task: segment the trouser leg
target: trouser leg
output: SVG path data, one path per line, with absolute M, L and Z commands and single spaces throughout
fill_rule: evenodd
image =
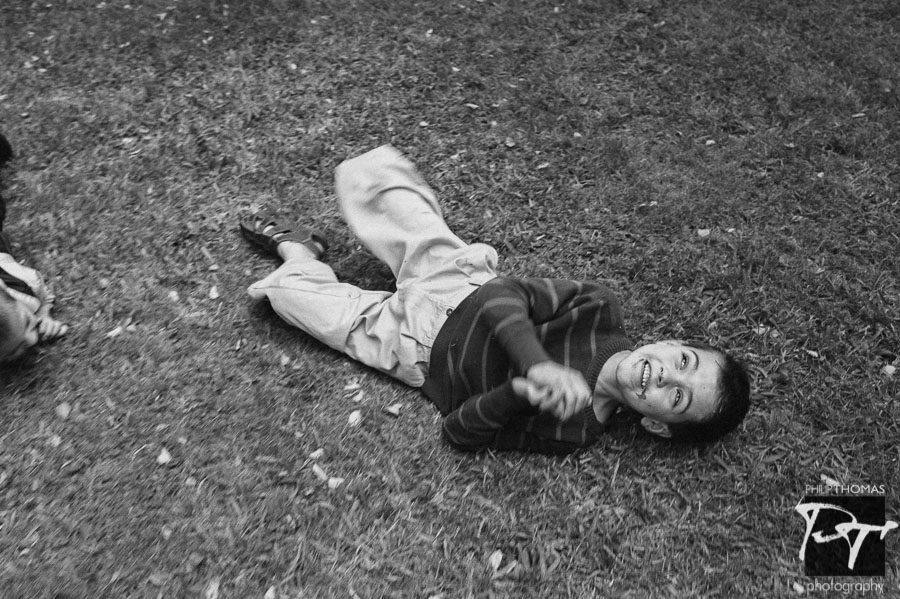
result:
M 383 146 L 338 165 L 335 178 L 340 207 L 347 224 L 360 241 L 377 257 L 389 267 L 397 280 L 398 289 L 409 281 L 438 283 L 434 291 L 451 293 L 454 287 L 465 286 L 469 283 L 480 284 L 495 276 L 496 252 L 485 244 L 466 244 L 447 227 L 434 194 L 411 163 L 392 147 Z
M 339 282 L 330 266 L 316 260 L 295 259 L 287 261 L 272 273 L 249 287 L 248 292 L 255 299 L 268 299 L 274 311 L 284 320 L 332 348 L 352 358 L 414 386 L 420 386 L 424 381 L 424 373 L 416 364 L 427 358 L 410 338 L 403 338 L 402 307 L 397 298 L 389 292 L 364 290 L 352 284 Z

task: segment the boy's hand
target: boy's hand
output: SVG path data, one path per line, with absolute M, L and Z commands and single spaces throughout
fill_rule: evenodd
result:
M 65 334 L 68 330 L 68 326 L 48 316 L 44 316 L 38 323 L 38 336 L 41 341 L 48 341 L 59 337 Z
M 585 409 L 591 400 L 591 391 L 581 373 L 552 361 L 545 361 L 531 367 L 525 378 L 519 377 L 513 380 L 513 390 L 542 411 L 550 412 L 563 421 L 567 420 L 577 413 Z

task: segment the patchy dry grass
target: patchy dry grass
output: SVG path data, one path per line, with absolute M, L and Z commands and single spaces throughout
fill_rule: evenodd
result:
M 44 271 L 59 295 L 58 314 L 74 326 L 68 337 L 0 375 L 0 587 L 5 597 L 262 597 L 271 588 L 275 597 L 792 597 L 806 581 L 798 555 L 804 524 L 792 507 L 823 474 L 842 482 L 886 485 L 890 517 L 898 521 L 898 375 L 886 376 L 884 366 L 900 366 L 900 192 L 900 13 L 895 2 L 697 2 L 675 7 L 653 0 L 560 3 L 463 0 L 452 3 L 293 0 L 95 2 L 4 2 L 0 12 L 0 125 L 20 154 L 3 178 L 10 207 L 9 231 L 22 259 Z M 235 219 L 251 206 L 277 207 L 332 231 L 338 275 L 368 286 L 388 288 L 390 277 L 354 245 L 333 204 L 331 172 L 341 159 L 387 141 L 408 152 L 439 191 L 451 226 L 466 239 L 496 245 L 508 273 L 602 279 L 622 296 L 635 340 L 683 336 L 723 344 L 745 357 L 755 376 L 755 405 L 740 433 L 710 448 L 675 448 L 647 439 L 627 417 L 596 449 L 565 458 L 513 455 L 461 456 L 440 443 L 436 413 L 418 394 L 348 361 L 284 325 L 264 306 L 253 306 L 242 290 L 273 266 L 236 236 Z M 889 592 L 897 592 L 898 535 L 888 536 Z M 333 491 L 315 476 L 310 452 L 327 475 L 346 479 Z M 366 395 L 359 404 L 343 388 L 355 379 Z M 346 424 L 354 409 L 363 410 L 360 428 Z M 495 573 L 488 558 L 499 549 L 503 557 Z M 382 409 L 402 402 L 399 419 Z M 173 460 L 157 465 L 163 447 Z

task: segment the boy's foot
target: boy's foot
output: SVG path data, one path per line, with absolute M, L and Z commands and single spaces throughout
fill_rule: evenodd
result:
M 277 249 L 282 242 L 289 242 L 300 243 L 311 252 L 316 260 L 320 260 L 329 247 L 324 235 L 320 231 L 307 227 L 299 226 L 293 227 L 282 225 L 275 215 L 267 215 L 241 221 L 240 228 L 242 235 L 249 241 L 274 255 L 279 256 Z

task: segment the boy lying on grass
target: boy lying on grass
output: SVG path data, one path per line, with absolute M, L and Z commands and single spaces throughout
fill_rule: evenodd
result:
M 593 444 L 602 433 L 609 418 L 622 405 L 643 414 L 642 426 L 658 436 L 691 441 L 711 441 L 737 427 L 749 408 L 749 377 L 731 356 L 707 346 L 666 340 L 634 349 L 625 332 L 620 305 L 610 290 L 597 283 L 497 276 L 497 251 L 482 243 L 467 245 L 448 229 L 434 195 L 409 161 L 387 145 L 340 164 L 335 173 L 341 211 L 350 229 L 373 254 L 389 266 L 396 279 L 397 292 L 369 291 L 339 281 L 322 259 L 328 245 L 323 234 L 305 227 L 286 227 L 273 216 L 241 221 L 243 236 L 285 261 L 272 273 L 248 288 L 253 299 L 267 298 L 278 316 L 329 346 L 414 387 L 420 387 L 443 415 L 443 438 L 461 450 L 497 449 L 560 453 Z
M 53 299 L 40 274 L 36 271 L 20 264 L 13 258 L 11 246 L 2 228 L 6 213 L 5 201 L 0 195 L 0 362 L 6 362 L 18 358 L 29 348 L 41 341 L 51 340 L 66 333 L 68 327 L 48 316 Z M 0 133 L 0 168 L 13 156 L 13 151 L 7 139 Z

